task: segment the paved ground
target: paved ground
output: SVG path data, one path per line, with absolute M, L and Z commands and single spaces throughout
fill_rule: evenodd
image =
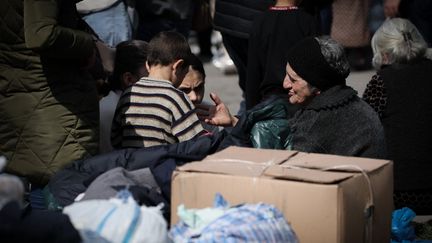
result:
M 219 70 L 210 63 L 205 64 L 205 69 L 207 74 L 206 83 L 206 91 L 205 100 L 209 101 L 209 93 L 212 92 L 217 93 L 228 107 L 233 114 L 236 114 L 239 108 L 239 104 L 241 100 L 241 91 L 238 85 L 238 77 L 236 74 L 230 75 L 224 75 L 222 71 Z M 365 88 L 367 83 L 375 72 L 371 69 L 370 71 L 352 72 L 348 78 L 347 83 L 356 90 L 358 91 L 360 96 L 361 96 Z

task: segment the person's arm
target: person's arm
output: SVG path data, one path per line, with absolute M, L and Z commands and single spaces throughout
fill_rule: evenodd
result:
M 382 77 L 377 74 L 372 77 L 372 78 L 370 82 L 368 83 L 366 88 L 363 94 L 363 100 L 371 106 L 378 114 L 381 119 L 383 114 L 383 113 L 386 107 L 387 99 L 386 89 Z
M 24 0 L 24 29 L 26 46 L 31 49 L 50 56 L 58 58 L 69 58 L 83 60 L 91 57 L 94 53 L 95 44 L 92 36 L 85 32 L 60 26 L 57 19 L 60 14 L 57 0 Z
M 211 125 L 218 126 L 230 127 L 234 127 L 237 123 L 239 119 L 231 114 L 228 108 L 222 101 L 216 93 L 210 93 L 210 96 L 213 101 L 215 105 L 196 105 L 198 117 L 205 122 Z

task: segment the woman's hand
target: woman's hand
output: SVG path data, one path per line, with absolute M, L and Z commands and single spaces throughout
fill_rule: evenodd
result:
M 232 116 L 228 108 L 215 93 L 210 93 L 210 96 L 215 105 L 206 105 L 202 104 L 196 105 L 197 113 L 199 119 L 211 125 L 218 126 L 223 126 L 225 127 L 230 126 L 234 126 L 238 123 L 238 118 Z

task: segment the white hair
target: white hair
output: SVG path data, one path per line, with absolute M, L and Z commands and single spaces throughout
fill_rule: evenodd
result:
M 380 69 L 384 65 L 389 65 L 397 63 L 406 63 L 421 57 L 426 57 L 427 48 L 427 44 L 415 26 L 408 20 L 400 18 L 391 18 L 393 19 L 386 20 L 379 28 L 372 37 L 371 44 L 374 55 L 372 60 L 372 64 L 376 69 Z

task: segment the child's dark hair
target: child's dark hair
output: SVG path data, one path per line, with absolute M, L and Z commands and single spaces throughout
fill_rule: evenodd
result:
M 138 40 L 130 40 L 121 42 L 116 46 L 116 51 L 114 67 L 113 73 L 110 79 L 111 87 L 112 90 L 123 90 L 121 85 L 122 81 L 122 76 L 125 72 L 129 72 L 134 75 L 138 75 L 138 70 L 146 63 L 148 54 L 148 43 L 144 41 Z
M 149 66 L 160 65 L 166 66 L 180 59 L 184 59 L 184 67 L 188 67 L 190 63 L 189 58 L 190 60 L 191 51 L 188 43 L 184 36 L 176 32 L 170 31 L 165 31 L 159 33 L 152 38 L 149 43 L 149 53 L 147 59 Z
M 196 55 L 192 54 L 191 53 L 190 61 L 190 65 L 192 69 L 202 74 L 203 78 L 204 80 L 206 76 L 206 75 L 204 67 L 202 62 Z

